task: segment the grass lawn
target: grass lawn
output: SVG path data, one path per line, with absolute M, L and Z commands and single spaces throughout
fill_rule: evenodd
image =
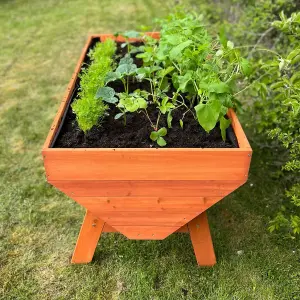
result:
M 300 245 L 267 232 L 268 221 L 278 209 L 279 203 L 283 196 L 283 184 L 274 175 L 273 154 L 271 150 L 260 150 L 253 142 L 254 154 L 249 182 L 208 211 L 218 263 L 214 268 L 197 268 L 189 236 L 184 234 L 173 235 L 162 241 L 139 241 L 129 240 L 118 234 L 104 234 L 98 246 L 92 263 L 87 265 L 73 265 L 69 263 L 84 214 L 84 209 L 46 183 L 40 150 L 86 39 L 89 33 L 102 33 L 135 28 L 140 24 L 151 24 L 152 18 L 166 15 L 173 2 L 158 0 L 126 0 L 120 1 L 66 0 L 62 1 L 20 0 L 1 0 L 0 5 L 0 38 L 1 42 L 0 63 L 0 236 L 0 299 L 218 299 L 300 299 Z

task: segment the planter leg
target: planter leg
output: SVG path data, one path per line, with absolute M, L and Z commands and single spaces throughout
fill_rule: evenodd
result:
M 81 228 L 75 248 L 72 258 L 71 263 L 88 263 L 92 260 L 95 250 L 103 229 L 105 223 L 101 220 L 93 216 L 91 212 L 87 210 Z
M 212 266 L 216 263 L 216 259 L 215 255 L 211 236 L 207 217 L 206 212 L 204 212 L 198 216 L 194 219 L 188 223 L 188 227 L 193 247 L 197 262 L 199 266 Z

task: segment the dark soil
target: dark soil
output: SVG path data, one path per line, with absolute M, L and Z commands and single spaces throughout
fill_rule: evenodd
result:
M 127 114 L 126 126 L 125 127 L 123 117 L 115 121 L 114 117 L 119 111 L 115 106 L 111 105 L 108 116 L 103 121 L 100 126 L 94 126 L 86 135 L 79 129 L 75 115 L 72 110 L 70 105 L 54 145 L 55 148 L 141 148 L 158 147 L 156 143 L 149 138 L 150 134 L 153 129 L 148 119 L 144 113 L 137 113 Z M 179 122 L 185 110 L 177 109 L 173 111 L 172 128 L 168 129 L 168 134 L 164 137 L 169 148 L 233 148 L 238 147 L 235 135 L 231 127 L 227 131 L 227 138 L 225 142 L 222 140 L 220 130 L 218 126 L 208 134 L 203 130 L 191 112 L 186 113 L 182 129 Z M 136 82 L 132 77 L 130 85 L 130 92 L 139 89 L 150 90 L 148 82 Z M 149 104 L 147 110 L 152 123 L 156 124 L 158 113 L 158 109 L 152 104 Z M 110 85 L 118 92 L 124 91 L 122 82 L 115 82 Z M 119 43 L 116 59 L 118 61 L 126 52 L 126 48 L 121 48 Z M 165 127 L 167 128 L 166 115 L 162 115 L 160 119 L 158 128 Z M 78 79 L 71 103 L 76 99 L 80 81 Z M 142 65 L 142 61 L 136 58 L 134 58 L 138 67 Z M 85 64 L 89 64 L 89 60 L 85 59 Z

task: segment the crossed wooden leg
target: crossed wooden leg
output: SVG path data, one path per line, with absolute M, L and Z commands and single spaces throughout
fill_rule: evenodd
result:
M 87 263 L 91 261 L 93 257 L 96 247 L 104 227 L 104 222 L 101 220 L 95 217 L 87 209 L 81 228 L 75 248 L 72 258 L 71 263 Z
M 98 242 L 103 231 L 114 232 L 115 230 L 109 226 L 105 227 L 105 222 L 93 216 L 91 212 L 87 210 L 78 238 L 71 262 L 74 263 L 89 263 L 92 259 Z M 189 232 L 194 250 L 197 262 L 199 266 L 213 266 L 216 262 L 215 255 L 208 222 L 206 212 L 202 213 L 179 230 L 179 232 L 185 232 L 187 227 Z
M 198 216 L 194 219 L 188 223 L 188 228 L 197 262 L 199 266 L 212 266 L 216 263 L 216 259 L 215 255 L 211 236 L 207 217 L 206 212 L 204 212 Z

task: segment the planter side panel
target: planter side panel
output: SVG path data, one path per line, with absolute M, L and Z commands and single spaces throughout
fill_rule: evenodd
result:
M 165 151 L 158 149 L 101 149 L 85 151 L 81 150 L 78 151 L 70 149 L 66 150 L 54 149 L 47 149 L 43 151 L 47 179 L 51 181 L 57 180 L 236 180 L 243 180 L 247 179 L 251 156 L 251 150 L 233 149 L 215 149 L 207 150 L 205 149 L 173 151 L 177 149 L 164 149 Z
M 92 214 L 105 222 L 115 229 L 131 239 L 163 239 L 189 222 L 224 197 L 220 196 L 218 197 L 95 197 L 91 198 L 87 197 L 76 197 L 73 199 L 93 213 Z
M 180 180 L 176 181 L 157 181 L 153 180 L 137 181 L 110 181 L 106 180 L 102 181 L 94 180 L 75 180 L 77 181 L 68 180 L 54 181 L 50 180 L 49 182 L 54 186 L 70 197 L 75 199 L 83 197 L 163 197 L 167 197 L 171 196 L 176 197 L 209 197 L 220 196 L 224 197 L 246 182 L 245 178 L 244 180 L 234 181 L 230 181 L 226 180 L 222 181 L 201 181 L 197 180 L 189 181 L 184 181 Z

